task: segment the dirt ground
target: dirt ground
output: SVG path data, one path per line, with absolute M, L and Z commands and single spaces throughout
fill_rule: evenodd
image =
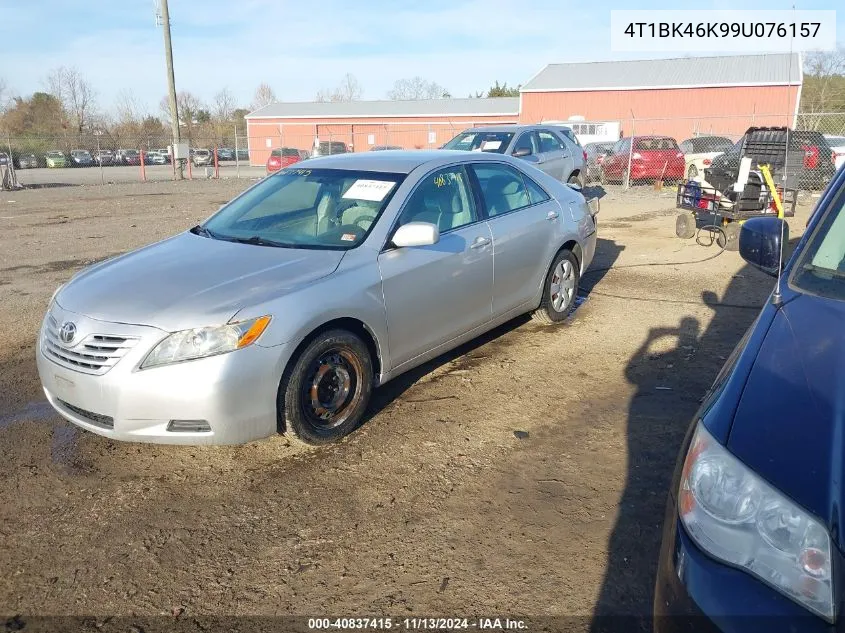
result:
M 36 333 L 53 290 L 83 265 L 187 229 L 210 214 L 249 182 L 230 181 L 53 188 L 0 193 L 0 614 L 199 617 L 216 615 L 391 616 L 567 616 L 568 628 L 589 629 L 594 615 L 649 615 L 665 496 L 678 446 L 705 390 L 771 290 L 772 279 L 744 265 L 736 252 L 691 265 L 638 266 L 650 262 L 692 262 L 718 252 L 674 237 L 674 194 L 642 188 L 627 193 L 608 187 L 599 218 L 599 250 L 592 270 L 581 282 L 584 302 L 565 326 L 544 328 L 522 318 L 377 390 L 366 424 L 345 441 L 329 448 L 296 450 L 282 436 L 238 447 L 185 448 L 113 442 L 75 428 L 52 413 L 41 393 L 34 365 Z M 804 197 L 791 231 L 797 236 L 815 200 Z

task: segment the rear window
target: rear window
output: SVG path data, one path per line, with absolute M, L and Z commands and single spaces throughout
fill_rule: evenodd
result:
M 673 138 L 657 137 L 651 138 L 641 138 L 636 140 L 635 149 L 643 151 L 676 150 L 679 149 L 676 142 Z
M 719 137 L 699 137 L 689 139 L 683 143 L 689 147 L 688 153 L 697 153 L 724 152 L 730 149 L 735 144 L 730 139 Z
M 282 156 L 287 157 L 298 157 L 300 156 L 299 151 L 300 150 L 289 148 L 284 148 L 281 153 Z

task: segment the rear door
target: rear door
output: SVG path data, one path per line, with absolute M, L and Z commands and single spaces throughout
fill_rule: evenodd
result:
M 539 185 L 522 172 L 506 164 L 491 162 L 479 162 L 472 165 L 471 169 L 493 240 L 493 317 L 526 304 L 534 298 L 546 274 L 546 266 L 558 244 L 561 208 Z
M 550 130 L 538 130 L 538 134 L 541 156 L 546 167 L 542 170 L 561 181 L 566 181 L 571 173 L 574 171 L 574 165 L 572 153 L 564 143 L 555 133 Z

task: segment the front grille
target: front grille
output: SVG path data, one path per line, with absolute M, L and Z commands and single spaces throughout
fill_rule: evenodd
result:
M 102 428 L 109 429 L 114 429 L 114 421 L 112 417 L 88 411 L 70 404 L 59 399 L 58 402 L 62 407 L 83 418 L 87 421 Z
M 81 372 L 100 375 L 105 373 L 113 366 L 138 342 L 138 338 L 101 334 L 90 334 L 80 343 L 74 345 L 72 349 L 65 346 L 59 339 L 59 331 L 60 325 L 52 314 L 48 316 L 42 343 L 42 349 L 47 357 L 61 365 Z

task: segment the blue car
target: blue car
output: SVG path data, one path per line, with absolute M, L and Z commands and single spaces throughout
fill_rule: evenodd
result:
M 783 254 L 788 242 L 788 227 L 775 217 L 752 218 L 742 226 L 739 249 L 744 260 L 778 278 L 773 294 L 724 366 L 695 417 L 683 443 L 669 495 L 655 589 L 654 624 L 655 633 L 714 631 L 728 632 L 845 631 L 845 205 L 845 171 L 841 168 L 819 201 L 806 230 L 784 267 Z

